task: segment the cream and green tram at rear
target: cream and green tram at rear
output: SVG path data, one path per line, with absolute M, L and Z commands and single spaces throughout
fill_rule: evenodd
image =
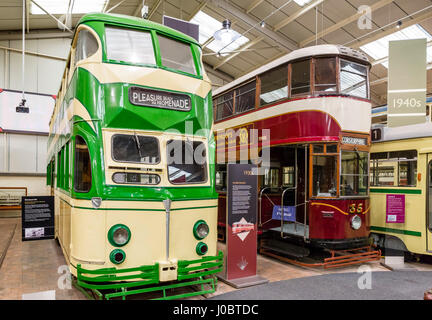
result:
M 134 17 L 106 14 L 90 14 L 83 17 L 77 26 L 51 120 L 48 153 L 47 181 L 55 198 L 55 233 L 78 288 L 99 298 L 116 298 L 138 293 L 153 292 L 152 298 L 176 298 L 214 292 L 216 283 L 215 273 L 221 271 L 223 260 L 222 253 L 217 251 L 217 196 L 214 183 L 215 143 L 211 128 L 213 122 L 211 84 L 204 70 L 199 43 L 190 37 L 162 25 Z M 172 290 L 180 288 L 180 293 L 171 295 Z
M 374 242 L 381 247 L 410 253 L 416 255 L 432 255 L 432 123 L 428 114 L 426 123 L 390 128 L 383 124 L 372 125 L 372 142 L 370 160 L 371 231 Z

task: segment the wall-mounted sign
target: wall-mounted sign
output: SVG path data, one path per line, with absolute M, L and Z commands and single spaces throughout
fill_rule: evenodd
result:
M 284 206 L 284 213 L 283 220 L 286 221 L 290 221 L 295 222 L 296 220 L 296 207 L 294 206 Z M 272 219 L 277 220 L 281 220 L 281 206 L 277 205 L 275 205 L 274 207 L 273 205 Z
M 152 107 L 175 110 L 184 111 L 190 111 L 191 107 L 191 98 L 187 95 L 154 90 L 138 87 L 133 86 L 129 88 L 129 100 L 133 105 Z
M 54 239 L 54 196 L 28 196 L 26 197 L 22 197 L 22 241 L 46 239 Z
M 347 136 L 343 136 L 342 138 L 342 142 L 343 144 L 358 145 L 366 146 L 367 144 L 367 139 L 365 138 L 353 137 Z
M 405 221 L 405 195 L 403 194 L 387 194 L 386 197 L 386 223 L 404 223 Z
M 378 141 L 382 139 L 382 128 L 376 128 L 371 130 L 371 140 L 374 141 Z

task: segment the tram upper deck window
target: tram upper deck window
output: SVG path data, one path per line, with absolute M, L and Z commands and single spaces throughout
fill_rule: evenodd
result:
M 159 35 L 158 36 L 159 44 L 161 55 L 162 65 L 169 68 L 185 72 L 196 75 L 197 74 L 190 44 L 185 43 L 172 39 Z
M 364 196 L 368 194 L 368 152 L 350 151 L 342 151 L 341 156 L 341 167 L 340 196 Z
M 234 100 L 233 95 L 233 91 L 224 94 L 218 97 L 214 100 L 214 104 L 216 112 L 215 113 L 215 120 L 221 120 L 233 115 L 233 104 Z
M 84 139 L 80 136 L 76 136 L 75 141 L 75 159 L 74 190 L 77 192 L 89 192 L 91 188 L 92 178 L 91 165 L 91 161 L 88 147 Z
M 287 65 L 283 65 L 279 67 L 264 73 L 260 77 L 260 85 L 261 89 L 260 96 L 260 106 L 266 105 L 271 103 L 288 97 L 288 69 Z
M 315 75 L 314 88 L 315 92 L 320 93 L 335 93 L 337 89 L 336 70 L 336 60 L 333 56 L 332 58 L 319 58 L 315 59 Z
M 149 65 L 155 65 L 156 63 L 152 39 L 150 32 L 130 29 L 111 27 L 105 27 L 106 38 L 107 54 L 107 59 L 113 61 Z
M 242 113 L 255 108 L 256 85 L 256 81 L 252 81 L 252 82 L 246 84 L 236 89 L 235 90 L 235 113 L 237 114 Z
M 80 31 L 79 30 L 78 37 L 75 49 L 75 63 L 76 63 L 91 56 L 97 52 L 98 48 L 98 42 L 89 30 L 84 29 Z
M 203 183 L 207 181 L 206 148 L 204 142 L 194 141 L 170 140 L 167 144 L 168 180 L 173 184 L 184 184 Z
M 154 164 L 159 163 L 160 160 L 158 140 L 154 137 L 135 135 L 117 134 L 112 137 L 112 156 L 113 160 L 120 162 L 129 162 L 149 164 Z
M 340 60 L 340 86 L 341 94 L 345 94 L 362 98 L 367 99 L 369 98 L 368 85 L 367 80 L 368 70 L 367 66 L 341 59 Z
M 291 95 L 297 95 L 306 94 L 310 92 L 310 60 L 306 60 L 292 63 L 291 68 Z

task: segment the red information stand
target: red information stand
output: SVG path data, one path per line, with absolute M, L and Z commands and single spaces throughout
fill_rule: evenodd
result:
M 258 178 L 256 165 L 246 164 L 228 164 L 227 173 L 227 215 L 225 265 L 224 274 L 219 276 L 221 280 L 237 288 L 245 287 L 260 284 L 267 283 L 268 280 L 257 275 L 257 190 Z

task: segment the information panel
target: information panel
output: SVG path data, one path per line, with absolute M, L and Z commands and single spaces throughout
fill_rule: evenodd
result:
M 22 197 L 22 241 L 47 239 L 54 239 L 54 196 L 28 196 L 26 197 Z
M 405 221 L 405 195 L 401 194 L 387 194 L 386 197 L 386 223 L 404 223 Z

